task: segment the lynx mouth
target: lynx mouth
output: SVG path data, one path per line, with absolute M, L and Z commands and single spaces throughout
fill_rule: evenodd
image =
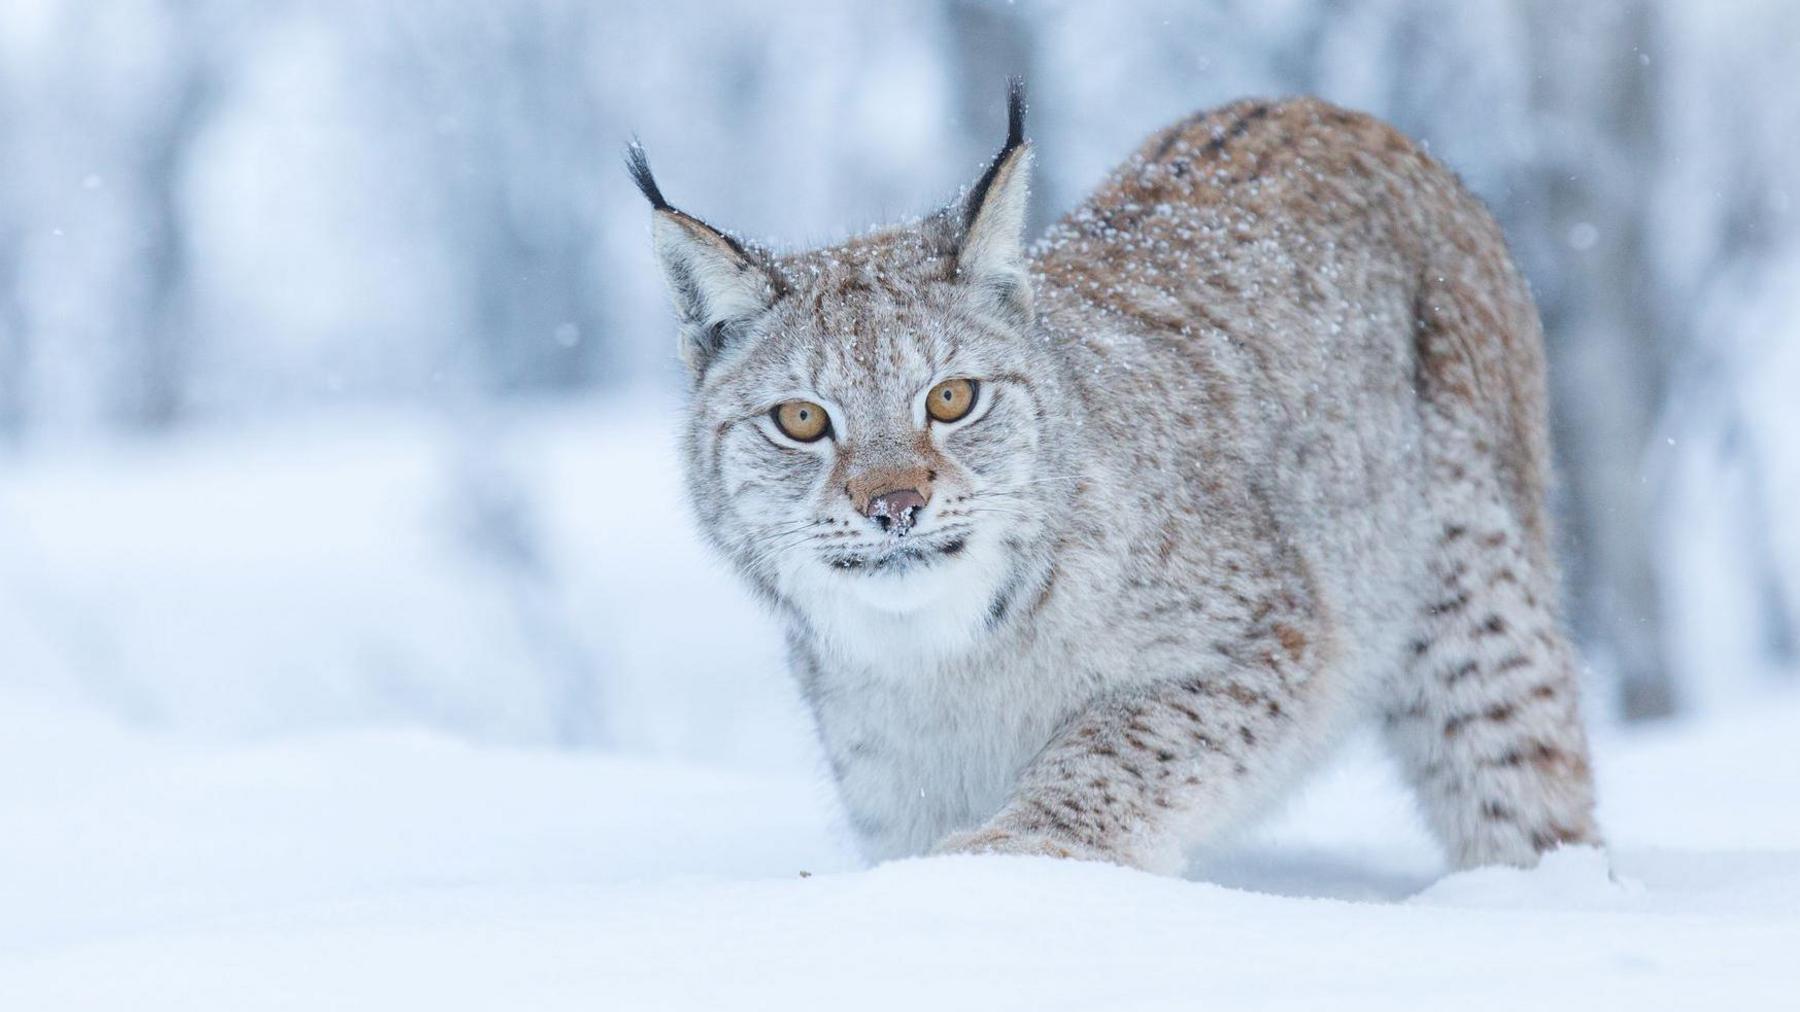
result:
M 924 543 L 912 541 L 901 541 L 893 547 L 879 553 L 869 554 L 843 554 L 827 557 L 828 563 L 838 570 L 870 574 L 895 575 L 930 567 L 959 555 L 967 548 L 966 537 L 956 536 L 937 543 Z

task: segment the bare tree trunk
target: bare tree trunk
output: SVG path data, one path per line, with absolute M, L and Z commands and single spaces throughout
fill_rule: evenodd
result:
M 188 157 L 209 116 L 217 93 L 212 71 L 197 53 L 179 58 L 181 78 L 175 86 L 167 118 L 146 135 L 139 179 L 146 217 L 140 248 L 144 274 L 140 317 L 125 332 L 127 339 L 114 409 L 129 427 L 164 430 L 177 422 L 183 412 L 192 348 L 189 313 L 190 250 L 180 200 Z
M 1030 85 L 1037 71 L 1037 41 L 1027 17 L 1016 4 L 992 0 L 945 0 L 944 17 L 950 37 L 953 83 L 956 95 L 956 123 L 962 136 L 961 149 L 976 154 L 968 161 L 971 166 L 996 151 L 1006 136 L 1007 124 L 1005 98 L 1007 77 L 1020 75 Z M 1032 202 L 1031 235 L 1044 229 L 1054 208 L 1060 207 L 1051 175 L 1040 171 L 1033 182 L 1038 191 Z
M 1800 587 L 1781 546 L 1780 473 L 1789 452 L 1780 430 L 1757 420 L 1750 402 L 1757 381 L 1745 371 L 1756 369 L 1782 335 L 1749 330 L 1720 334 L 1705 318 L 1720 300 L 1754 299 L 1755 289 L 1769 283 L 1767 270 L 1793 254 L 1792 237 L 1771 220 L 1770 195 L 1785 191 L 1792 167 L 1782 148 L 1770 149 L 1769 138 L 1786 132 L 1769 129 L 1770 110 L 1756 103 L 1718 102 L 1714 96 L 1740 94 L 1748 83 L 1764 79 L 1770 70 L 1760 62 L 1787 60 L 1781 42 L 1800 28 L 1800 12 L 1790 7 L 1757 26 L 1771 42 L 1759 55 L 1753 46 L 1748 65 L 1721 67 L 1703 95 L 1708 136 L 1721 146 L 1709 177 L 1719 209 L 1713 246 L 1677 304 L 1666 308 L 1690 337 L 1671 375 L 1666 424 L 1670 431 L 1693 428 L 1682 418 L 1709 414 L 1724 433 L 1720 452 L 1745 470 L 1740 529 L 1734 531 L 1758 605 L 1753 621 L 1760 649 L 1777 672 L 1800 672 L 1796 624 L 1800 619 Z
M 492 103 L 483 118 L 499 149 L 488 153 L 483 198 L 488 200 L 483 284 L 489 285 L 481 334 L 491 379 L 500 390 L 565 390 L 585 387 L 595 379 L 599 341 L 599 271 L 587 272 L 595 229 L 589 217 L 572 211 L 589 203 L 581 191 L 597 192 L 595 152 L 603 149 L 592 127 L 600 117 L 584 84 L 583 43 L 589 33 L 586 8 L 576 4 L 522 8 L 510 18 L 498 52 L 500 77 L 509 83 L 499 96 L 476 96 L 475 101 Z
M 15 443 L 23 437 L 27 419 L 26 369 L 28 362 L 27 336 L 21 295 L 17 289 L 20 254 L 14 228 L 0 220 L 0 442 Z
M 590 259 L 600 228 L 589 211 L 601 188 L 596 174 L 612 169 L 594 129 L 600 118 L 583 71 L 594 8 L 581 2 L 498 6 L 491 11 L 420 2 L 405 7 L 400 50 L 383 55 L 425 107 L 443 111 L 443 128 L 427 141 L 445 166 L 446 202 L 454 212 L 459 281 L 470 298 L 467 328 L 447 336 L 447 387 L 442 400 L 453 450 L 445 481 L 459 545 L 486 568 L 533 656 L 532 674 L 544 682 L 549 730 L 564 747 L 593 747 L 608 742 L 605 669 L 567 603 L 561 576 L 545 544 L 538 501 L 512 465 L 496 406 L 505 393 L 583 388 L 599 378 L 602 278 Z
M 594 208 L 610 165 L 596 128 L 603 118 L 588 83 L 586 59 L 597 8 L 578 2 L 501 5 L 494 10 L 420 1 L 401 9 L 399 48 L 380 56 L 421 105 L 440 111 L 442 128 L 426 141 L 446 170 L 461 285 L 471 302 L 467 330 L 451 337 L 456 366 L 488 393 L 582 389 L 598 381 L 605 355 L 602 331 L 604 274 L 592 262 L 601 229 Z
M 18 289 L 22 253 L 19 223 L 8 203 L 15 194 L 0 194 L 0 443 L 17 442 L 22 436 L 26 415 L 25 370 L 27 363 L 27 349 L 22 296 Z M 17 113 L 7 107 L 8 96 L 0 93 L 0 179 L 18 179 L 18 172 L 10 160 L 14 158 L 24 132 L 18 127 Z
M 1561 459 L 1563 528 L 1573 625 L 1592 659 L 1615 675 L 1622 714 L 1632 721 L 1674 713 L 1679 698 L 1664 655 L 1657 583 L 1650 542 L 1650 519 L 1655 493 L 1644 472 L 1645 457 L 1667 380 L 1664 364 L 1681 337 L 1661 308 L 1643 222 L 1658 139 L 1649 51 L 1653 41 L 1655 12 L 1647 2 L 1572 7 L 1557 0 L 1531 0 L 1526 9 L 1538 75 L 1532 104 L 1549 152 L 1513 199 L 1511 208 L 1536 234 L 1537 242 L 1520 247 L 1537 287 L 1549 342 L 1554 432 Z

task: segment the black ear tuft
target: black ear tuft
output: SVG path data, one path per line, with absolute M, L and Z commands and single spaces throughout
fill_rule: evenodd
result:
M 626 168 L 633 181 L 655 210 L 669 210 L 670 206 L 664 198 L 654 178 L 644 150 L 640 142 L 634 137 L 628 146 L 625 155 Z
M 1025 86 L 1022 76 L 1013 76 L 1008 78 L 1008 134 L 1003 154 L 1023 143 L 1024 137 L 1023 133 L 1025 113 Z
M 1008 134 L 1003 146 L 974 185 L 965 204 L 964 217 L 964 228 L 972 225 L 1000 168 L 1014 151 L 1024 143 L 1025 91 L 1023 79 L 1017 76 L 1008 78 Z

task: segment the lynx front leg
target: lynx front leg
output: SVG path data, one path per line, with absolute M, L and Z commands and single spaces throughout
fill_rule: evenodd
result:
M 1198 677 L 1153 685 L 1099 701 L 1064 730 L 1022 774 L 1009 802 L 986 825 L 947 838 L 937 852 L 1027 854 L 1109 861 L 1166 873 L 1180 869 L 1183 846 L 1198 842 L 1240 817 L 1279 782 L 1292 775 L 1309 750 L 1324 734 L 1316 724 L 1323 715 L 1292 687 L 1296 682 L 1265 672 L 1263 677 Z

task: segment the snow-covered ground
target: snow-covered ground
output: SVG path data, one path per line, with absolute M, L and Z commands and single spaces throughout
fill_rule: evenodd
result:
M 1280 819 L 1180 881 L 1109 867 L 1009 858 L 913 860 L 863 871 L 846 848 L 821 783 L 805 776 L 747 775 L 719 766 L 464 744 L 437 734 L 393 731 L 310 735 L 257 745 L 184 745 L 51 709 L 8 706 L 0 736 L 0 1007 L 8 1010 L 948 1008 L 1791 1008 L 1800 990 L 1800 766 L 1791 757 L 1800 700 L 1786 700 L 1730 727 L 1604 740 L 1601 755 L 1612 863 L 1595 851 L 1558 852 L 1532 873 L 1493 869 L 1446 877 L 1383 768 L 1358 754 L 1327 773 Z
M 1778 695 L 1650 732 L 1599 728 L 1596 754 L 1611 853 L 1558 852 L 1535 871 L 1488 870 L 1449 876 L 1376 752 L 1358 742 L 1267 824 L 1197 862 L 1185 882 L 1108 867 L 1023 859 L 932 859 L 863 869 L 847 844 L 767 626 L 687 532 L 659 401 L 496 425 L 497 480 L 467 479 L 469 450 L 428 422 L 379 418 L 0 464 L 0 1010 L 956 1008 L 1783 1008 L 1800 1001 L 1800 697 Z M 497 485 L 516 488 L 524 566 L 489 558 L 458 502 Z

